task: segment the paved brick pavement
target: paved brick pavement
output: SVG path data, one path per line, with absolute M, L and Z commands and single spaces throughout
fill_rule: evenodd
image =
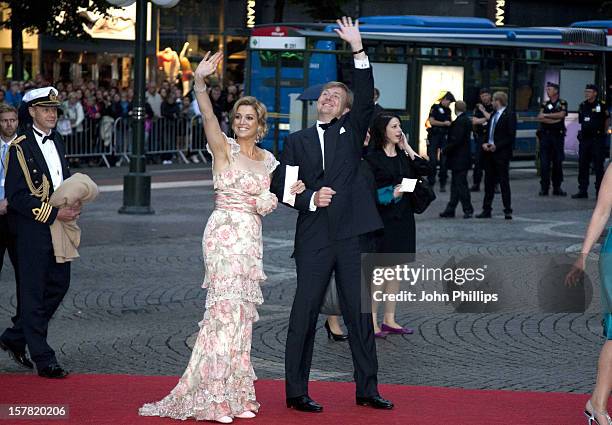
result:
M 592 302 L 585 313 L 541 313 L 537 307 L 537 282 L 543 271 L 533 268 L 553 256 L 577 249 L 595 201 L 537 197 L 538 184 L 533 170 L 525 169 L 511 172 L 515 218 L 511 223 L 496 215 L 492 220 L 438 219 L 450 194 L 441 194 L 426 214 L 417 217 L 417 251 L 441 260 L 477 255 L 487 256 L 513 276 L 506 281 L 512 293 L 532 301 L 502 312 L 474 314 L 454 313 L 451 306 L 400 305 L 397 321 L 415 328 L 415 335 L 393 336 L 378 342 L 379 382 L 453 387 L 588 392 L 594 383 L 596 359 L 601 345 L 595 255 L 590 273 L 595 289 Z M 202 318 L 205 293 L 200 287 L 203 277 L 201 237 L 206 219 L 213 208 L 209 169 L 205 166 L 153 167 L 153 182 L 196 181 L 200 186 L 152 190 L 154 216 L 117 215 L 123 195 L 112 187 L 121 183 L 125 169 L 81 169 L 107 187 L 95 204 L 86 207 L 81 220 L 83 235 L 80 260 L 74 263 L 71 289 L 50 327 L 50 342 L 57 349 L 60 362 L 74 372 L 179 375 L 187 363 L 197 324 Z M 259 378 L 283 378 L 284 346 L 288 318 L 295 287 L 295 267 L 291 258 L 295 212 L 283 206 L 264 219 L 266 283 L 264 287 L 265 304 L 260 308 L 261 319 L 254 329 L 253 360 Z M 317 379 L 352 380 L 352 367 L 348 344 L 328 341 L 321 328 L 317 336 L 312 376 Z M 7 326 L 15 304 L 12 271 L 7 259 L 0 281 L 0 325 Z M 0 355 L 0 372 L 18 372 L 9 358 Z M 565 187 L 571 194 L 576 188 L 575 171 L 569 170 Z M 473 196 L 477 212 L 482 201 L 482 192 Z M 496 199 L 494 213 L 501 214 L 501 199 Z

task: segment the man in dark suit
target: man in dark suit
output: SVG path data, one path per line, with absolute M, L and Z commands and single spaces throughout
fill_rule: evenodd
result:
M 4 187 L 5 183 L 5 167 L 10 145 L 17 137 L 18 119 L 18 114 L 16 109 L 12 106 L 5 104 L 0 104 L 0 273 L 3 268 L 3 262 L 5 253 L 7 252 L 15 273 L 16 295 L 16 313 L 11 319 L 13 324 L 17 324 L 20 313 L 19 277 L 17 263 L 17 256 L 14 231 L 9 228 L 8 217 L 8 204 Z M 17 354 L 12 358 L 20 365 L 29 369 L 33 369 L 33 365 L 27 356 L 25 352 Z
M 394 404 L 380 397 L 377 388 L 377 359 L 371 314 L 361 313 L 360 262 L 359 236 L 383 227 L 371 193 L 360 170 L 362 146 L 373 109 L 373 75 L 368 59 L 364 52 L 358 27 L 349 17 L 337 21 L 340 28 L 335 31 L 350 45 L 355 58 L 354 83 L 354 99 L 351 92 L 343 83 L 331 82 L 325 86 L 317 102 L 318 118 L 317 125 L 292 134 L 285 141 L 280 164 L 273 177 L 272 190 L 282 200 L 286 166 L 299 166 L 298 178 L 306 184 L 306 190 L 297 196 L 293 207 L 299 210 L 296 228 L 294 256 L 297 270 L 297 288 L 291 312 L 286 344 L 285 363 L 287 407 L 310 412 L 320 412 L 322 407 L 308 396 L 308 384 L 318 315 L 323 298 L 331 276 L 334 270 L 344 319 L 348 331 L 355 372 L 357 404 L 386 409 L 392 408 Z
M 470 192 L 468 187 L 467 176 L 468 171 L 471 167 L 471 151 L 470 147 L 472 124 L 466 113 L 466 103 L 458 100 L 455 104 L 455 112 L 457 117 L 452 123 L 449 129 L 448 143 L 444 150 L 448 167 L 452 172 L 450 200 L 445 210 L 439 216 L 447 219 L 455 216 L 455 210 L 459 202 L 461 202 L 464 214 L 464 218 L 472 218 L 474 210 L 471 201 Z
M 70 263 L 56 263 L 51 239 L 50 226 L 55 220 L 70 221 L 78 218 L 81 211 L 77 208 L 66 208 L 58 209 L 49 205 L 49 199 L 54 190 L 70 175 L 64 153 L 64 146 L 60 136 L 53 130 L 57 121 L 57 109 L 60 105 L 55 88 L 48 87 L 35 90 L 28 105 L 33 121 L 32 127 L 14 141 L 10 147 L 5 186 L 8 203 L 9 225 L 15 233 L 20 291 L 21 310 L 19 319 L 13 327 L 7 329 L 0 337 L 0 347 L 16 359 L 24 356 L 26 345 L 40 377 L 49 378 L 63 378 L 68 374 L 57 362 L 54 351 L 47 343 L 48 324 L 68 289 L 70 280 Z
M 495 184 L 499 181 L 504 209 L 505 219 L 512 220 L 511 196 L 509 180 L 509 164 L 512 157 L 514 143 L 516 135 L 516 115 L 507 109 L 507 94 L 503 92 L 496 92 L 493 96 L 493 100 L 496 111 L 490 118 L 487 128 L 488 140 L 482 144 L 485 176 L 485 193 L 482 213 L 475 217 L 480 218 L 491 218 L 492 204 L 495 193 Z

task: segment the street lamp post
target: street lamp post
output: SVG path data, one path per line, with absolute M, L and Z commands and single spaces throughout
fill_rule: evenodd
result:
M 124 176 L 123 201 L 123 206 L 119 209 L 119 213 L 130 214 L 151 214 L 155 212 L 151 208 L 151 176 L 146 173 L 146 160 L 144 146 L 145 126 L 145 71 L 146 49 L 147 9 L 147 0 L 136 0 L 136 24 L 134 74 L 134 103 L 132 119 L 133 132 L 132 149 L 128 174 Z

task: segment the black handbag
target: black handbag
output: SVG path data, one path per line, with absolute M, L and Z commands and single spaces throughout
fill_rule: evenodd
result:
M 409 193 L 409 200 L 411 204 L 413 212 L 419 214 L 423 213 L 436 198 L 435 192 L 433 190 L 426 181 L 419 177 L 416 184 L 413 192 Z M 431 169 L 429 163 L 420 157 L 416 156 L 412 161 L 411 165 L 415 173 L 419 176 L 424 176 L 429 175 Z M 400 174 L 403 174 L 403 170 L 400 161 Z M 409 158 L 408 153 L 404 154 Z
M 436 198 L 435 193 L 428 183 L 421 178 L 419 178 L 412 193 L 410 193 L 410 199 L 412 206 L 413 211 L 418 214 L 423 213 L 428 207 Z

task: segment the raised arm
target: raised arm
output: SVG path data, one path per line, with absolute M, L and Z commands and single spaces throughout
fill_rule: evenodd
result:
M 185 57 L 185 55 L 189 46 L 189 42 L 185 42 L 181 51 L 179 55 L 179 59 Z
M 214 157 L 216 164 L 220 168 L 224 168 L 229 162 L 229 146 L 221 129 L 218 121 L 214 113 L 213 107 L 206 89 L 205 78 L 213 74 L 223 57 L 222 53 L 218 52 L 211 56 L 208 51 L 195 70 L 195 77 L 194 91 L 198 106 L 203 119 L 203 124 L 207 142 Z
M 354 100 L 350 115 L 351 122 L 359 132 L 360 137 L 354 140 L 359 143 L 358 147 L 361 148 L 364 139 L 365 139 L 370 119 L 374 111 L 374 83 L 372 70 L 367 56 L 364 52 L 361 35 L 359 31 L 359 23 L 357 19 L 353 24 L 352 18 L 348 17 L 344 17 L 336 21 L 340 28 L 334 30 L 339 36 L 343 40 L 349 44 L 353 53 L 355 65 L 352 91 L 354 94 Z

